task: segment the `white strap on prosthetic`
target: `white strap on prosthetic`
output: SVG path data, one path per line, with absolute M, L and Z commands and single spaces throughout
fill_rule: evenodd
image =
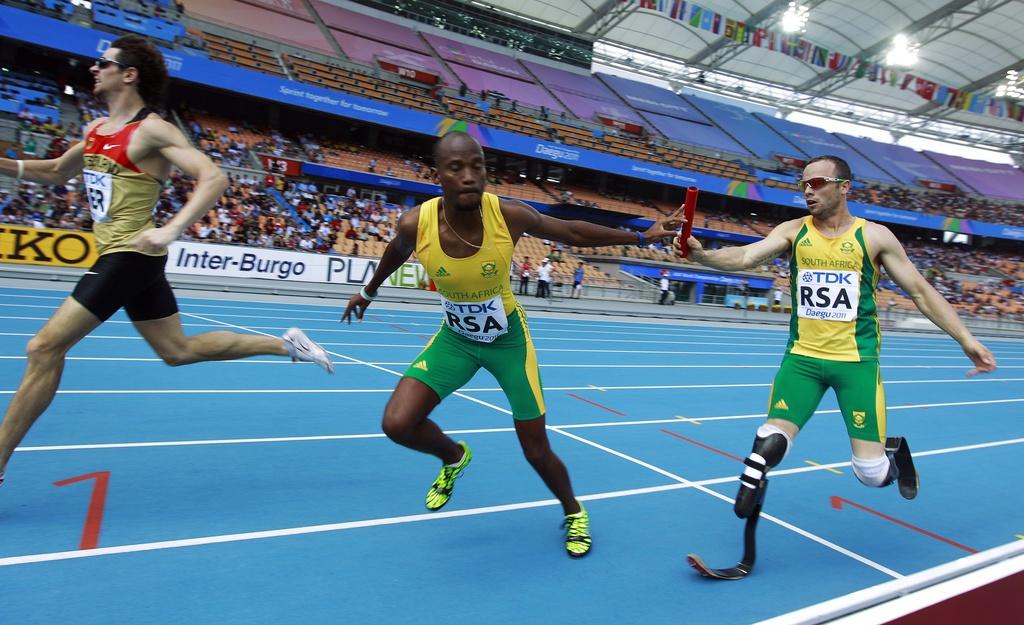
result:
M 749 488 L 755 488 L 763 477 L 769 467 L 766 459 L 760 454 L 752 451 L 748 457 L 744 460 L 745 468 L 740 480 L 742 485 Z M 758 439 L 764 439 L 776 434 L 781 434 L 787 443 L 784 455 L 770 466 L 776 466 L 787 456 L 792 446 L 792 440 L 788 433 L 777 426 L 765 423 L 758 428 L 756 435 Z

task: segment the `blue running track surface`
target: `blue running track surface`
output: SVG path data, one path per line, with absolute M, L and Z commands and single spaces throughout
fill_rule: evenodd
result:
M 970 364 L 953 340 L 936 335 L 886 334 L 882 354 L 891 433 L 908 437 L 921 475 L 921 495 L 904 501 L 895 488 L 867 489 L 852 476 L 847 434 L 831 392 L 773 477 L 758 535 L 759 557 L 754 573 L 738 583 L 701 579 L 684 563 L 687 552 L 699 552 L 711 566 L 734 566 L 741 554 L 742 524 L 730 509 L 741 462 L 765 413 L 769 386 L 786 344 L 785 328 L 531 315 L 532 332 L 540 357 L 552 445 L 570 470 L 576 491 L 590 512 L 595 548 L 579 562 L 564 554 L 561 509 L 521 455 L 504 395 L 485 371 L 433 413 L 442 428 L 471 445 L 475 457 L 443 511 L 428 513 L 423 498 L 439 467 L 436 460 L 395 445 L 379 432 L 382 410 L 400 375 L 439 325 L 439 311 L 374 305 L 362 323 L 339 325 L 342 300 L 334 306 L 278 301 L 243 301 L 212 298 L 180 299 L 186 334 L 225 329 L 276 336 L 296 324 L 335 355 L 336 375 L 276 356 L 170 368 L 158 359 L 121 312 L 70 351 L 59 394 L 12 457 L 0 503 L 0 624 L 169 624 L 448 623 L 749 624 L 1004 544 L 1024 535 L 1019 501 L 1006 492 L 1006 476 L 1018 474 L 1024 439 L 1024 341 L 986 340 L 1001 365 L 993 375 L 966 378 Z M 67 291 L 2 287 L 0 291 L 0 403 L 7 407 L 25 367 L 25 344 L 59 306 Z

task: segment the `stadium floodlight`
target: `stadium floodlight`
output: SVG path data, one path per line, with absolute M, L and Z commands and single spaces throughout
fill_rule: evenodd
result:
M 913 42 L 905 35 L 901 33 L 894 36 L 892 46 L 887 53 L 885 59 L 885 64 L 889 66 L 900 67 L 909 67 L 915 65 L 918 59 L 918 54 L 919 44 Z
M 1019 100 L 1024 100 L 1024 89 L 1022 80 L 1018 71 L 1014 70 L 1008 70 L 1004 82 L 999 84 L 994 95 L 998 98 L 1006 97 Z
M 782 18 L 781 24 L 784 32 L 791 33 L 802 33 L 806 31 L 806 25 L 809 18 L 809 9 L 805 6 L 794 2 L 790 2 L 787 9 Z

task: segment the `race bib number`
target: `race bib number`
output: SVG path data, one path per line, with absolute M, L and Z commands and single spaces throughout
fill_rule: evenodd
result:
M 508 321 L 500 295 L 484 302 L 463 303 L 450 301 L 442 297 L 442 305 L 444 313 L 444 322 L 449 329 L 467 338 L 478 342 L 489 343 L 506 333 L 508 328 Z
M 93 222 L 104 223 L 111 221 L 108 214 L 110 207 L 112 192 L 112 175 L 108 173 L 102 173 L 90 170 L 84 170 L 83 173 L 87 197 Z
M 798 271 L 798 302 L 797 313 L 799 317 L 834 321 L 848 322 L 856 320 L 859 301 L 860 273 L 852 271 L 806 270 Z

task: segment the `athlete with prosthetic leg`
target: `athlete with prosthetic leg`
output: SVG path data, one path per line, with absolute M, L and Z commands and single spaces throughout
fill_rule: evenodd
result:
M 783 461 L 799 431 L 812 416 L 826 390 L 834 389 L 850 437 L 853 473 L 865 486 L 884 487 L 896 482 L 903 498 L 912 499 L 917 495 L 919 480 L 906 439 L 886 436 L 886 409 L 879 364 L 881 338 L 875 295 L 881 269 L 912 298 L 919 311 L 959 343 L 974 367 L 967 375 L 995 371 L 995 357 L 965 327 L 950 304 L 925 280 L 908 258 L 901 244 L 887 227 L 851 215 L 846 202 L 853 176 L 847 163 L 837 156 L 819 156 L 807 162 L 800 185 L 810 215 L 780 224 L 763 239 L 749 245 L 706 251 L 694 237 L 687 238 L 690 260 L 725 271 L 749 269 L 791 251 L 790 274 L 793 309 L 788 346 L 771 389 L 767 421 L 758 428 L 751 453 L 746 457 L 734 508 L 737 517 L 748 519 L 744 560 L 734 569 L 710 569 L 693 553 L 689 561 L 702 575 L 735 580 L 749 573 L 754 557 L 753 529 L 766 491 L 768 471 Z

